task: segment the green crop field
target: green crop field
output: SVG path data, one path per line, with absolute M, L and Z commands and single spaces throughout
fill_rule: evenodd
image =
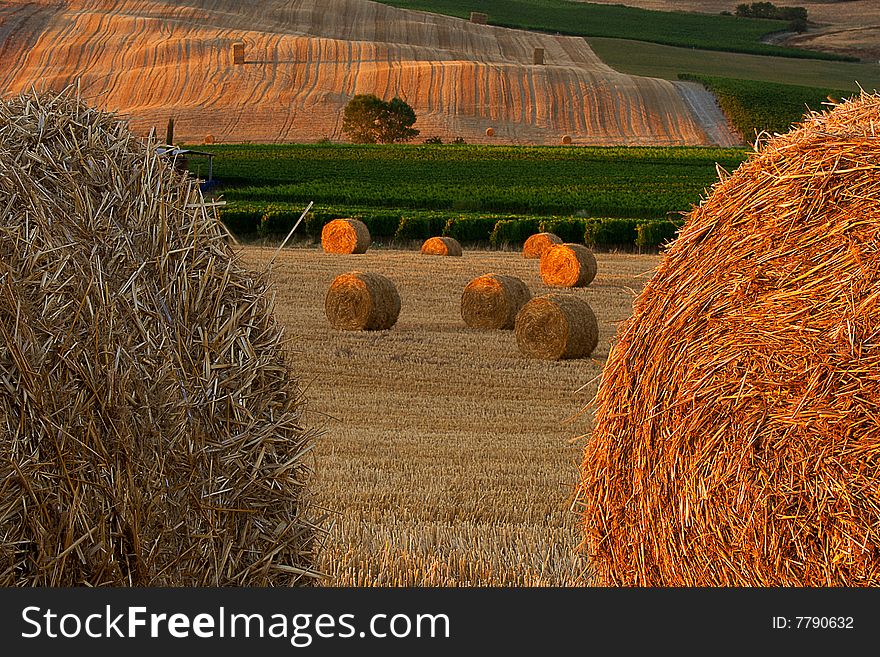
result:
M 218 154 L 213 173 L 224 183 L 224 195 L 228 201 L 306 203 L 454 211 L 529 214 L 575 214 L 614 217 L 661 217 L 672 211 L 687 210 L 716 179 L 715 162 L 732 169 L 745 157 L 739 149 L 675 148 L 494 147 L 467 145 L 232 145 L 204 147 Z
M 597 55 L 607 64 L 620 72 L 674 80 L 684 73 L 709 76 L 735 78 L 823 88 L 858 90 L 860 85 L 868 92 L 880 87 L 880 66 L 874 63 L 855 63 L 835 61 L 803 60 L 736 53 L 714 52 L 615 38 L 588 38 L 588 43 Z
M 806 111 L 820 111 L 826 109 L 829 96 L 837 100 L 850 96 L 854 92 L 836 89 L 809 87 L 718 77 L 683 75 L 682 78 L 700 82 L 714 93 L 725 113 L 737 129 L 749 141 L 761 132 L 780 133 L 788 131 L 792 124 L 801 120 Z
M 592 36 L 631 39 L 677 46 L 736 52 L 778 55 L 788 57 L 827 59 L 845 59 L 840 56 L 766 44 L 760 41 L 764 35 L 786 29 L 788 22 L 696 13 L 652 11 L 618 5 L 601 5 L 560 0 L 486 0 L 476 3 L 471 0 L 380 0 L 383 4 L 465 18 L 469 17 L 471 10 L 488 13 L 490 24 L 502 26 L 580 36 Z
M 441 233 L 463 241 L 499 245 L 520 243 L 531 233 L 549 229 L 567 241 L 606 247 L 654 248 L 672 236 L 682 213 L 690 209 L 717 179 L 716 163 L 731 171 L 746 158 L 746 149 L 684 148 L 511 147 L 463 145 L 361 145 L 301 144 L 297 145 L 221 145 L 198 147 L 216 153 L 214 173 L 227 204 L 220 217 L 236 234 L 270 237 L 286 234 L 309 200 L 316 204 L 300 233 L 316 240 L 324 223 L 334 218 L 352 216 L 364 220 L 373 236 L 385 240 L 418 240 Z M 204 176 L 204 165 L 193 160 L 191 170 Z

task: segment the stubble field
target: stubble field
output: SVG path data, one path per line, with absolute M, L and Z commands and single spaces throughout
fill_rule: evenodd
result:
M 520 355 L 512 332 L 467 329 L 460 316 L 460 292 L 473 277 L 490 272 L 520 276 L 536 296 L 550 291 L 541 281 L 536 260 L 524 260 L 518 252 L 472 251 L 459 258 L 423 256 L 416 251 L 375 249 L 363 255 L 329 255 L 314 247 L 284 249 L 275 261 L 270 278 L 276 297 L 276 315 L 286 328 L 292 367 L 299 373 L 308 403 L 307 424 L 325 430 L 314 451 L 314 503 L 332 512 L 318 563 L 331 586 L 533 586 L 571 585 L 588 580 L 584 559 L 578 556 L 579 526 L 572 505 L 584 436 L 591 428 L 589 413 L 578 413 L 592 397 L 617 324 L 629 315 L 633 297 L 647 281 L 658 261 L 657 255 L 597 254 L 599 273 L 590 287 L 567 292 L 587 299 L 600 321 L 600 344 L 589 360 L 558 362 L 530 361 Z M 403 305 L 396 327 L 383 332 L 347 332 L 330 329 L 323 311 L 324 295 L 335 275 L 357 269 L 385 274 L 397 284 Z M 250 246 L 241 248 L 244 262 L 254 270 L 265 270 L 276 249 Z

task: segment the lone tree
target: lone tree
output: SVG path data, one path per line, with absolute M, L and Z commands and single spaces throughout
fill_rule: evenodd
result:
M 420 131 L 411 127 L 416 121 L 415 112 L 406 102 L 396 97 L 389 102 L 384 101 L 372 94 L 366 95 L 361 94 L 355 96 L 349 101 L 344 110 L 342 130 L 356 143 L 393 143 L 407 141 L 417 136 Z

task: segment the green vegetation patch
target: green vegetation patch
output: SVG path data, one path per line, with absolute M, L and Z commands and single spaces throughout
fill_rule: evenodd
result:
M 850 57 L 765 44 L 760 41 L 763 36 L 788 29 L 788 21 L 747 18 L 699 13 L 653 11 L 617 5 L 604 5 L 557 0 L 486 0 L 476 3 L 471 0 L 379 0 L 384 4 L 410 9 L 468 18 L 472 10 L 487 13 L 489 24 L 501 26 L 580 36 L 612 37 L 659 43 L 682 47 L 816 59 L 855 60 Z
M 753 140 L 759 132 L 785 133 L 808 112 L 826 110 L 829 97 L 839 101 L 852 95 L 852 91 L 810 87 L 738 79 L 682 74 L 681 79 L 700 82 L 716 95 L 722 108 L 734 126 L 747 141 Z
M 310 201 L 323 206 L 370 207 L 403 214 L 411 210 L 463 213 L 663 219 L 670 212 L 687 211 L 716 180 L 716 162 L 731 171 L 747 157 L 745 149 L 693 148 L 631 148 L 390 145 L 308 145 L 245 145 L 199 146 L 215 153 L 214 174 L 221 184 L 222 195 L 230 202 L 305 206 Z M 272 221 L 272 225 L 286 225 L 285 221 Z M 270 232 L 284 232 L 274 226 Z M 190 167 L 198 173 L 195 162 Z

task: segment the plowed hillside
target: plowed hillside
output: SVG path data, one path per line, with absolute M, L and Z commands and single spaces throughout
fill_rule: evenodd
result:
M 130 115 L 135 130 L 162 129 L 170 115 L 175 118 L 177 140 L 200 141 L 208 134 L 218 141 L 308 141 L 324 138 L 341 139 L 341 113 L 348 99 L 358 92 L 405 98 L 416 110 L 422 137 L 437 135 L 447 141 L 459 135 L 469 142 L 556 144 L 567 134 L 575 144 L 737 144 L 708 95 L 695 103 L 693 90 L 674 82 L 620 74 L 602 63 L 583 40 L 472 24 L 458 19 L 397 9 L 363 0 L 255 0 L 71 0 L 67 2 L 0 2 L 0 93 L 15 93 L 33 85 L 62 88 L 79 78 L 83 94 L 103 106 Z M 232 43 L 245 42 L 245 64 L 233 64 Z M 545 49 L 545 65 L 532 65 L 535 47 Z

